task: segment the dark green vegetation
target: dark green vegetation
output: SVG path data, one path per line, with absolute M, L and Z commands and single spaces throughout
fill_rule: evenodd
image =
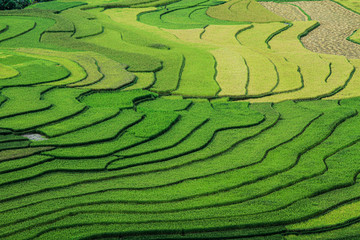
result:
M 350 60 L 340 56 L 313 53 L 303 47 L 299 39 L 318 26 L 317 22 L 290 22 L 263 8 L 257 1 L 241 0 L 224 2 L 209 0 L 135 0 L 111 1 L 95 0 L 83 1 L 62 0 L 32 5 L 24 10 L 0 11 L 0 239 L 287 239 L 355 239 L 359 234 L 360 185 L 358 180 L 360 171 L 360 83 L 359 60 Z
M 32 2 L 32 0 L 0 0 L 0 10 L 20 9 L 25 7 L 31 4 Z
M 44 2 L 53 1 L 51 0 L 14 0 L 0 0 L 0 10 L 6 10 L 21 9 L 26 7 L 32 4 L 39 2 Z

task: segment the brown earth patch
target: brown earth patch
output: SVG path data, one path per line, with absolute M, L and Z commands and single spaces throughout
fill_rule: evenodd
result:
M 296 2 L 296 5 L 302 8 L 306 13 L 310 15 L 312 19 L 317 21 L 321 24 L 319 27 L 301 39 L 305 47 L 315 52 L 339 55 L 345 56 L 349 58 L 360 58 L 360 45 L 349 41 L 346 38 L 350 36 L 354 31 L 360 28 L 360 15 L 349 10 L 334 2 L 326 0 L 327 1 L 308 1 Z
M 283 4 L 272 2 L 258 2 L 262 5 L 269 10 L 278 15 L 288 20 L 293 21 L 303 21 L 307 20 L 307 19 L 306 15 L 301 12 L 298 8 L 292 5 L 288 4 Z
M 309 1 L 291 2 L 298 6 L 308 14 L 314 20 L 319 22 L 320 26 L 301 39 L 301 40 L 306 48 L 314 52 L 345 56 L 351 59 L 360 59 L 360 45 L 349 41 L 346 38 L 350 36 L 354 31 L 360 28 L 360 15 L 353 12 L 332 1 L 326 0 L 322 1 Z M 295 19 L 296 16 L 291 16 L 293 13 L 287 10 L 289 4 L 265 3 L 264 6 L 278 14 L 288 14 L 287 19 Z

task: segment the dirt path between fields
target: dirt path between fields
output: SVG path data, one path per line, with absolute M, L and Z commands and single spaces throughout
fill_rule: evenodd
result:
M 307 1 L 293 2 L 290 4 L 295 4 L 305 11 L 312 19 L 319 22 L 320 26 L 301 39 L 305 47 L 315 52 L 346 56 L 349 59 L 360 58 L 360 45 L 346 40 L 354 31 L 360 28 L 360 15 L 353 12 L 345 8 L 338 4 L 328 0 L 324 1 Z M 288 7 L 284 7 L 285 4 L 276 4 L 275 2 L 274 6 L 269 7 L 267 3 L 262 5 L 278 14 L 289 14 L 292 12 L 288 12 Z M 276 8 L 276 11 L 270 8 Z M 289 16 L 288 20 L 292 20 Z

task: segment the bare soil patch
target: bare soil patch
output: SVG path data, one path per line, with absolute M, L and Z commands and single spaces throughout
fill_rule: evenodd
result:
M 360 45 L 349 41 L 346 38 L 350 36 L 354 31 L 360 28 L 360 15 L 353 12 L 332 1 L 324 0 L 326 1 L 309 1 L 291 2 L 298 6 L 311 16 L 312 20 L 317 20 L 320 24 L 320 26 L 301 39 L 305 47 L 314 52 L 345 56 L 351 59 L 356 59 L 360 58 Z M 294 14 L 290 11 L 288 11 L 288 4 L 283 4 L 271 3 L 273 4 L 263 3 L 264 6 L 278 14 L 284 12 L 282 16 Z M 293 16 L 288 16 L 288 20 L 295 19 L 296 14 Z
M 262 5 L 269 10 L 278 15 L 288 20 L 293 21 L 303 21 L 307 20 L 307 18 L 297 7 L 290 5 L 292 4 L 287 4 L 283 3 L 283 4 L 272 2 L 258 2 Z

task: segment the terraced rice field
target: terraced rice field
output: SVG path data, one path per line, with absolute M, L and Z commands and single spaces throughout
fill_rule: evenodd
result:
M 360 235 L 360 49 L 360 6 L 356 0 L 317 1 L 193 0 L 59 0 L 35 4 L 22 10 L 0 11 L 0 239 L 277 239 L 292 240 L 315 239 L 358 239 Z

